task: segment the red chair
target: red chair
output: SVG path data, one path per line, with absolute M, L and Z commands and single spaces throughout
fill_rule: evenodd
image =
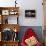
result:
M 36 33 L 31 29 L 33 28 L 28 28 L 26 32 L 25 33 L 24 37 L 22 39 L 21 46 L 27 46 L 27 43 L 26 45 L 25 40 L 33 36 L 37 39 L 36 37 L 37 37 Z M 37 40 L 38 41 L 36 45 L 34 46 L 41 46 L 40 42 Z

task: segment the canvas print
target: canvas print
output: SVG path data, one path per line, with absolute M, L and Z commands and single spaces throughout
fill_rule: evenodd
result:
M 34 10 L 25 10 L 25 17 L 35 17 L 36 15 L 36 11 Z

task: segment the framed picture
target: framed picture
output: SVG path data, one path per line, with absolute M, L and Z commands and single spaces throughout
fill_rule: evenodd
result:
M 9 15 L 9 10 L 2 10 L 2 15 Z
M 25 17 L 35 17 L 36 15 L 36 11 L 34 10 L 25 10 Z

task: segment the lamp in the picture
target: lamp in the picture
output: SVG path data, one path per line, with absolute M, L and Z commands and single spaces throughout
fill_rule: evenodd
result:
M 18 0 L 15 0 L 15 8 L 17 3 L 16 1 Z

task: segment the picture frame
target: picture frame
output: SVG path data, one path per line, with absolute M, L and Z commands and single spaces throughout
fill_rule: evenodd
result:
M 34 17 L 32 18 L 36 17 L 36 11 L 34 10 L 25 10 L 25 17 Z
M 2 15 L 9 15 L 9 10 L 2 10 Z

